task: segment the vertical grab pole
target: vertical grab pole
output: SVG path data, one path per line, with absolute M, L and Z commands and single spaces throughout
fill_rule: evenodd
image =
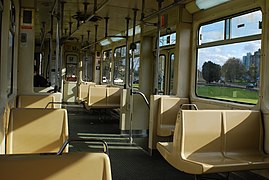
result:
M 59 40 L 60 38 L 59 45 L 60 50 L 59 59 L 59 86 L 58 91 L 61 92 L 62 84 L 62 65 L 63 49 L 63 44 L 62 40 L 63 32 L 63 24 L 64 10 L 64 6 L 65 2 L 63 2 L 65 1 L 61 2 L 60 17 L 59 22 L 60 20 L 59 35 Z
M 49 67 L 49 71 L 48 73 L 49 77 L 51 83 L 53 78 L 52 76 L 52 72 L 51 74 L 52 70 L 53 67 L 52 66 L 53 48 L 53 15 L 51 15 L 50 33 L 49 48 L 49 64 L 50 62 Z
M 130 71 L 129 50 L 128 40 L 129 34 L 128 29 L 129 31 L 129 24 L 130 18 L 128 17 L 124 18 L 126 19 L 126 62 L 125 73 L 126 71 L 125 78 L 125 83 L 124 88 L 126 88 L 127 92 L 127 97 L 130 97 L 128 96 L 129 88 L 130 88 L 129 85 L 129 75 Z M 131 113 L 129 117 L 130 121 L 130 122 L 129 139 L 131 144 L 133 142 L 132 135 L 132 131 L 131 133 L 132 129 L 131 118 Z M 131 105 L 129 100 L 127 98 L 126 100 L 127 110 L 130 110 L 131 109 Z
M 59 34 L 59 15 L 58 17 L 59 13 L 59 3 L 57 0 L 57 13 L 56 18 L 57 16 L 56 27 L 56 50 L 55 65 L 55 83 L 54 92 L 57 92 L 58 91 L 59 83 L 59 60 L 60 48 L 59 43 L 60 45 Z
M 133 143 L 133 132 L 132 134 L 133 128 L 132 126 L 133 122 L 133 86 L 134 66 L 134 62 L 135 54 L 134 52 L 136 48 L 135 39 L 135 34 L 136 18 L 138 9 L 133 9 L 134 13 L 133 24 L 133 29 L 132 42 L 130 48 L 132 52 L 132 59 L 128 59 L 126 60 L 131 61 L 130 64 L 131 67 L 129 68 L 130 74 L 130 83 L 129 81 L 130 89 L 130 143 Z

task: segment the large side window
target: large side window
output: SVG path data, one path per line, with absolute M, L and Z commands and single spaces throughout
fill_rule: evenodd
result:
M 122 46 L 115 49 L 114 54 L 114 75 L 113 82 L 114 84 L 123 85 L 124 83 L 126 72 L 125 73 L 126 63 L 126 46 Z
M 14 43 L 15 25 L 15 7 L 13 1 L 11 0 L 10 3 L 10 14 L 9 31 L 9 47 L 8 52 L 9 50 L 8 57 L 8 61 L 7 66 L 8 72 L 7 70 L 8 84 L 7 88 L 8 96 L 10 96 L 13 92 L 13 72 L 14 54 Z
M 262 12 L 259 10 L 251 12 L 243 14 L 237 15 L 217 21 L 201 25 L 199 31 L 199 39 L 197 43 L 197 65 L 196 92 L 197 96 L 202 97 L 251 104 L 256 104 L 258 100 L 260 77 L 260 60 L 261 46 Z

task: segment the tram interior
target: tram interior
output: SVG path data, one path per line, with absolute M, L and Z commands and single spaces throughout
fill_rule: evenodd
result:
M 236 180 L 269 179 L 268 109 L 269 83 L 266 71 L 269 66 L 269 54 L 266 50 L 269 46 L 269 0 L 100 0 L 1 0 L 1 23 L 0 106 L 1 124 L 0 137 L 1 141 L 0 152 L 0 178 L 44 179 L 48 178 L 121 180 L 150 179 L 159 180 L 184 179 L 223 179 Z M 23 175 L 19 165 L 24 166 L 27 171 L 37 171 Z M 36 83 L 37 77 L 47 82 L 43 86 Z

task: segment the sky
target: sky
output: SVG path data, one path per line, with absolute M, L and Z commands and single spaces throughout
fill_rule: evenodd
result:
M 246 42 L 215 46 L 206 48 L 198 48 L 198 67 L 201 71 L 203 63 L 207 61 L 211 61 L 217 64 L 222 65 L 230 58 L 234 57 L 242 60 L 243 56 L 250 52 L 252 55 L 256 51 L 261 48 L 261 40 L 254 41 L 250 41 Z M 237 38 L 246 36 L 253 35 L 261 34 L 261 30 L 259 26 L 259 21 L 262 22 L 262 15 L 261 11 L 257 11 L 244 15 L 239 16 L 231 19 L 231 29 L 230 27 L 231 33 L 231 38 Z M 200 38 L 199 44 L 223 40 L 224 38 L 224 28 L 225 20 L 207 25 L 202 26 L 200 30 Z

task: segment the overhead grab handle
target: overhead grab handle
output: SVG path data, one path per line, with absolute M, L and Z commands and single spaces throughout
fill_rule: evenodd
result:
M 181 104 L 180 106 L 180 110 L 184 109 L 184 107 L 191 107 L 192 109 L 192 107 L 196 110 L 198 110 L 198 106 L 197 108 L 196 104 Z
M 104 140 L 100 139 L 88 138 L 84 138 L 86 139 L 67 139 L 64 143 L 60 149 L 57 153 L 57 155 L 61 155 L 63 152 L 67 145 L 68 144 L 71 142 L 84 142 L 88 141 L 93 142 L 101 142 L 103 144 L 104 150 L 104 154 L 105 152 L 108 156 L 109 154 L 108 146 L 107 144 Z

